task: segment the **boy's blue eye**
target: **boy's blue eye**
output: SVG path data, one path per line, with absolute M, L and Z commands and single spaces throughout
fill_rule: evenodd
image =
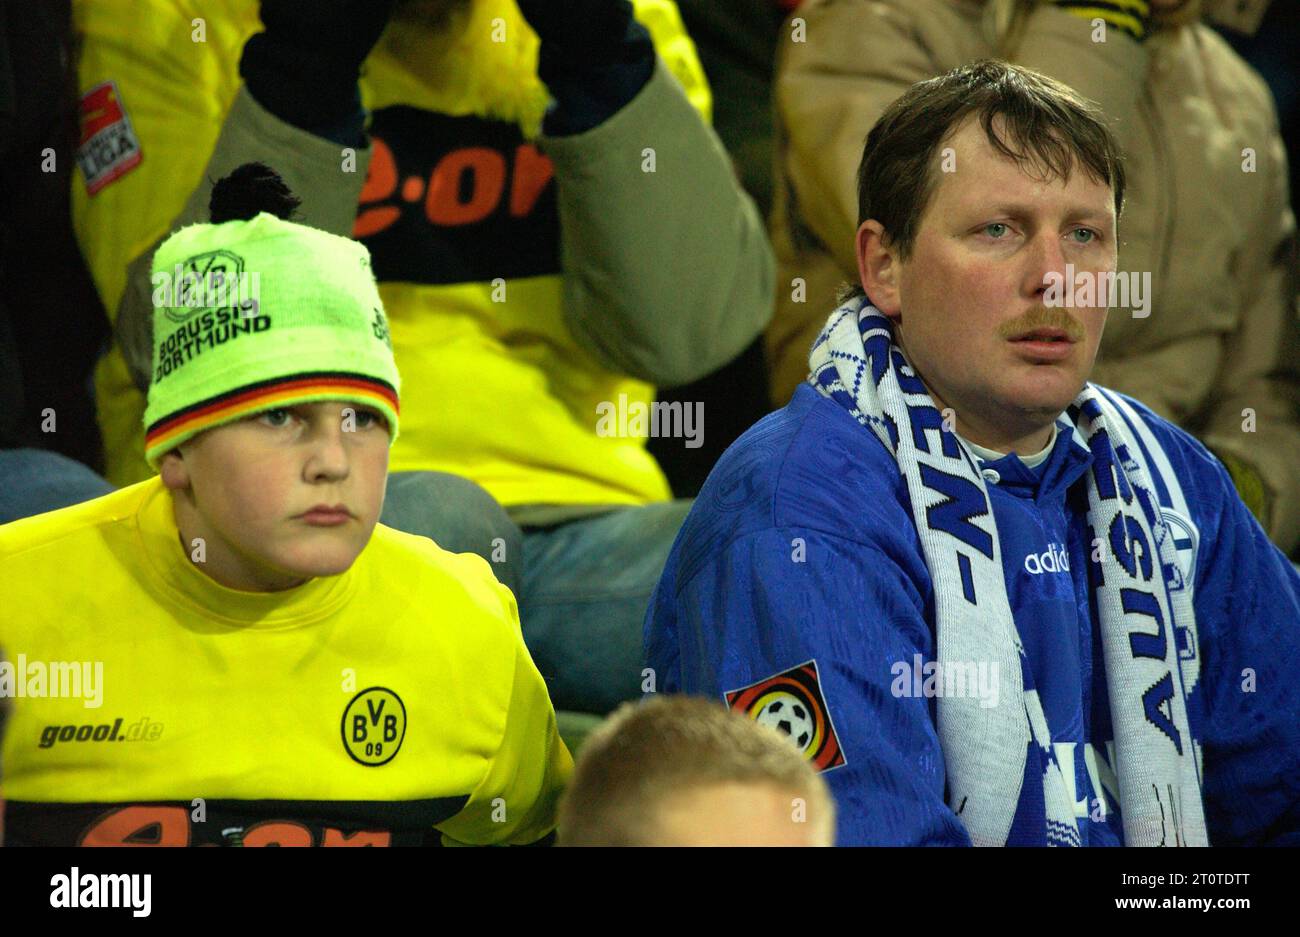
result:
M 1092 230 L 1084 228 L 1074 229 L 1073 234 L 1084 234 L 1088 237 L 1084 240 L 1075 239 L 1077 243 L 1084 244 L 1090 243 L 1096 239 L 1096 234 Z
M 387 418 L 381 413 L 375 410 L 363 409 L 357 409 L 358 425 L 364 426 L 387 427 Z
M 259 419 L 266 421 L 268 425 L 276 427 L 283 426 L 291 415 L 289 410 L 282 408 L 279 408 L 265 411 L 258 415 Z M 280 417 L 284 418 L 282 421 Z
M 1005 223 L 990 223 L 984 227 L 985 232 L 996 238 L 1000 238 L 1002 233 L 1009 229 Z M 995 233 L 994 229 L 1001 229 Z

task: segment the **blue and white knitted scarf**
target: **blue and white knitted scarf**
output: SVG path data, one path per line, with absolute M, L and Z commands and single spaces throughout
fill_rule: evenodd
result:
M 1050 732 L 1036 690 L 1025 690 L 1026 656 L 1008 599 L 996 524 L 984 480 L 967 445 L 944 425 L 931 397 L 893 339 L 892 323 L 861 296 L 835 310 L 810 352 L 810 384 L 837 401 L 884 443 L 907 482 L 915 522 L 935 590 L 937 662 L 987 662 L 997 668 L 1004 691 L 995 707 L 971 695 L 939 697 L 937 709 L 938 732 L 945 762 L 950 802 L 976 845 L 1005 845 L 1017 810 L 1031 742 L 1042 750 L 1046 840 L 1050 845 L 1080 845 L 1075 807 L 1053 751 Z M 1195 625 L 1189 593 L 1167 588 L 1164 571 L 1178 560 L 1150 488 L 1149 469 L 1113 405 L 1089 383 L 1066 411 L 1093 453 L 1087 481 L 1089 526 L 1095 538 L 1088 574 L 1099 616 L 1113 727 L 1124 837 L 1127 845 L 1207 845 L 1197 746 L 1191 736 L 1173 623 Z

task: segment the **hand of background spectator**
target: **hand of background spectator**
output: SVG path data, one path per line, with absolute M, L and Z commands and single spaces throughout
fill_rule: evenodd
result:
M 557 103 L 544 121 L 544 133 L 554 136 L 578 134 L 599 125 L 627 104 L 649 80 L 654 70 L 655 50 L 649 33 L 633 16 L 633 9 L 628 0 L 574 0 L 562 3 L 551 0 L 517 0 L 521 11 L 541 40 L 538 73 Z
M 620 60 L 620 47 L 633 19 L 633 9 L 628 0 L 568 0 L 564 3 L 553 0 L 518 0 L 518 5 L 525 18 L 542 41 L 544 50 L 549 46 L 552 55 L 576 62 L 585 60 L 595 67 Z
M 361 65 L 383 32 L 396 0 L 261 0 L 260 15 L 266 30 L 251 37 L 245 46 L 239 69 L 255 99 L 270 112 L 300 128 L 311 129 L 344 119 L 359 105 L 356 88 Z

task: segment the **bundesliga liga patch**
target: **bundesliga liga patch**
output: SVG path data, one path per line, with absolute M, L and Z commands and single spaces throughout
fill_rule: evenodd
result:
M 76 157 L 84 177 L 88 194 L 93 196 L 106 186 L 136 167 L 142 159 L 141 147 L 123 107 L 115 82 L 107 81 L 96 86 L 83 94 L 80 100 L 80 141 Z
M 845 759 L 820 687 L 816 660 L 811 660 L 786 671 L 724 694 L 728 706 L 759 723 L 774 728 L 788 736 L 818 771 L 826 771 L 844 765 Z

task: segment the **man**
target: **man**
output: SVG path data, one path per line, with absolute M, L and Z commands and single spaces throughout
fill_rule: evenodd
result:
M 723 365 L 753 341 L 771 314 L 771 256 L 761 222 L 706 121 L 710 102 L 698 61 L 671 0 L 590 0 L 563 4 L 539 0 L 215 0 L 197 21 L 178 0 L 150 0 L 137 18 L 113 3 L 77 2 L 84 128 L 73 210 L 79 237 L 114 326 L 116 342 L 97 369 L 97 395 L 110 481 L 124 485 L 149 476 L 137 434 L 148 374 L 149 261 L 155 241 L 201 214 L 211 180 L 252 159 L 275 165 L 304 200 L 306 223 L 361 240 L 371 250 L 397 358 L 406 377 L 402 436 L 393 450 L 384 522 L 451 550 L 481 554 L 518 598 L 525 635 L 558 707 L 602 715 L 640 692 L 640 623 L 687 504 L 675 501 L 642 435 L 601 431 L 601 412 L 650 406 L 656 385 L 685 384 Z
M 161 292 L 146 422 L 146 460 L 161 474 L 100 498 L 0 527 L 0 577 L 5 583 L 0 694 L 13 710 L 3 735 L 5 831 L 10 843 L 36 845 L 271 845 L 528 844 L 550 836 L 561 789 L 572 769 L 542 678 L 523 643 L 514 598 L 478 556 L 449 554 L 430 542 L 380 525 L 390 446 L 398 434 L 398 375 L 388 337 L 372 325 L 386 321 L 364 246 L 284 219 L 295 204 L 276 177 L 255 166 L 239 170 L 213 190 L 213 224 L 190 225 L 164 242 L 154 259 Z M 256 302 L 224 278 L 236 265 L 261 281 Z
M 1065 0 L 808 0 L 798 8 L 806 42 L 783 42 L 774 87 L 779 178 L 772 229 L 779 270 L 778 307 L 767 335 L 774 400 L 783 405 L 806 375 L 807 351 L 824 324 L 823 312 L 838 285 L 857 276 L 852 247 L 858 205 L 852 179 L 866 131 L 912 83 L 985 58 L 1005 59 L 1057 79 L 1100 106 L 1122 149 L 1131 192 L 1119 255 L 1121 269 L 1145 272 L 1107 324 L 1093 374 L 1095 381 L 1128 394 L 1196 436 L 1226 466 L 1243 499 L 1284 553 L 1300 555 L 1300 333 L 1296 304 L 1295 220 L 1290 206 L 1286 152 L 1279 134 L 1277 108 L 1264 82 L 1201 17 L 1214 15 L 1253 29 L 1267 4 L 1255 0 L 1124 0 L 1120 3 Z
M 647 655 L 663 690 L 714 696 L 762 721 L 775 721 L 774 706 L 798 702 L 808 715 L 790 733 L 837 795 L 840 844 L 1216 844 L 1300 841 L 1300 698 L 1287 675 L 1300 665 L 1300 579 L 1242 503 L 1223 467 L 1199 443 L 1131 398 L 1087 383 L 1105 322 L 1104 299 L 1066 308 L 1055 295 L 1067 263 L 1102 288 L 1113 279 L 1124 176 L 1113 139 L 1094 109 L 1062 84 L 1017 66 L 982 61 L 913 86 L 882 116 L 867 139 L 859 174 L 859 226 L 854 249 L 863 290 L 833 313 L 810 355 L 811 375 L 787 406 L 753 427 L 718 464 L 674 545 L 646 621 Z
M 708 701 L 686 697 L 653 696 L 639 704 L 625 703 L 586 740 L 561 806 L 559 844 L 574 846 L 832 846 L 835 807 L 823 780 L 776 731 L 755 724 Z

